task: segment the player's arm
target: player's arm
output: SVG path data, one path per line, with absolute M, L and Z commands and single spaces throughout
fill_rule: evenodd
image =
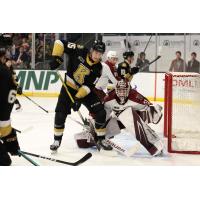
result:
M 113 88 L 116 85 L 117 81 L 113 74 L 112 73 L 108 65 L 104 63 L 102 63 L 103 69 L 102 75 L 101 76 L 99 80 L 96 85 L 96 88 L 99 89 L 103 90 L 107 88 L 107 89 L 111 89 L 109 88 L 108 87 L 108 86 Z M 111 84 L 109 84 L 109 81 L 111 81 Z
M 85 75 L 84 76 L 83 78 L 82 76 L 83 81 L 83 83 L 79 89 L 78 90 L 75 96 L 74 101 L 75 101 L 73 105 L 73 109 L 74 111 L 78 111 L 80 107 L 82 99 L 85 97 L 91 92 L 92 88 L 94 88 L 96 83 L 97 83 L 98 80 L 101 75 L 101 71 L 94 73 Z M 79 80 L 80 82 L 80 78 L 81 76 L 79 76 Z M 81 72 L 83 72 L 82 70 Z
M 65 40 L 56 40 L 54 43 L 52 54 L 52 61 L 50 62 L 50 66 L 52 70 L 56 69 L 63 63 L 63 59 L 62 57 L 64 53 L 68 54 L 69 55 L 76 53 L 79 50 L 83 50 L 84 48 L 83 46 L 73 43 L 70 42 Z
M 103 67 L 104 70 L 104 72 L 107 76 L 109 81 L 110 80 L 115 86 L 117 83 L 117 81 L 110 69 L 108 65 L 104 64 L 104 69 Z

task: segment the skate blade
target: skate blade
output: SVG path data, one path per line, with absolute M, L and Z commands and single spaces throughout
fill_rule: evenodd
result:
M 109 151 L 101 149 L 100 151 L 99 151 L 101 155 L 109 156 L 110 157 L 114 157 L 118 156 L 118 153 L 117 152 L 113 150 Z

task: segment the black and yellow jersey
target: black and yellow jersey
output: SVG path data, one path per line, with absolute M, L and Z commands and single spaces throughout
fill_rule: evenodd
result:
M 102 72 L 102 64 L 99 62 L 93 62 L 90 57 L 89 54 L 89 50 L 80 45 L 63 40 L 56 40 L 54 44 L 54 46 L 52 56 L 57 56 L 61 57 L 65 52 L 69 57 L 69 60 L 67 68 L 66 77 L 66 81 L 67 85 L 74 89 L 78 91 L 77 95 L 75 95 L 79 98 L 82 98 L 89 94 L 92 88 L 93 88 L 100 77 Z
M 17 86 L 14 82 L 13 80 L 13 76 L 11 72 L 6 65 L 2 64 L 0 64 L 0 105 L 2 105 L 2 103 L 9 103 L 11 104 L 15 102 L 13 101 L 12 100 L 12 95 L 16 95 L 16 92 Z
M 124 61 L 118 64 L 117 72 L 119 77 L 122 78 L 128 78 L 128 80 L 131 76 L 131 67 L 128 62 Z

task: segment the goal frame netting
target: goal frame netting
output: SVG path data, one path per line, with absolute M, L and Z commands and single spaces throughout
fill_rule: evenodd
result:
M 193 151 L 183 150 L 174 150 L 172 145 L 173 139 L 172 127 L 173 119 L 172 114 L 173 116 L 173 81 L 174 77 L 196 77 L 200 78 L 200 74 L 196 73 L 192 73 L 180 72 L 177 73 L 173 72 L 169 72 L 165 74 L 165 78 L 164 103 L 164 136 L 167 137 L 168 144 L 168 152 L 171 153 L 175 153 L 194 154 L 200 154 L 200 149 L 199 151 L 191 150 Z M 199 139 L 200 141 L 200 138 Z

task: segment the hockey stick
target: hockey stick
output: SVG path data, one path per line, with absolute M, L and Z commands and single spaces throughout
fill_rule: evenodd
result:
M 37 163 L 27 156 L 24 154 L 26 153 L 20 150 L 18 150 L 19 155 L 20 155 L 28 161 L 35 166 L 39 166 Z
M 155 58 L 155 59 L 150 62 L 145 66 L 139 69 L 142 71 L 148 67 L 162 57 L 159 55 Z
M 62 84 L 64 87 L 67 93 L 70 98 L 70 99 L 72 102 L 73 104 L 75 102 L 73 98 L 68 90 L 68 89 L 62 77 L 58 71 L 59 70 L 56 70 L 57 76 L 58 74 L 60 81 L 61 79 Z M 83 122 L 84 124 L 85 122 L 85 121 L 82 115 L 78 109 L 77 113 L 78 111 L 79 116 Z
M 155 62 L 162 57 L 159 55 L 155 58 L 155 59 L 150 62 L 149 65 L 150 65 Z
M 32 156 L 40 158 L 47 160 L 49 160 L 55 162 L 64 164 L 73 166 L 77 166 L 83 163 L 92 157 L 92 154 L 90 153 L 88 153 L 82 157 L 82 158 L 75 162 L 68 162 L 52 158 L 43 156 L 36 154 L 27 152 L 21 151 L 21 153 Z
M 129 51 L 131 50 L 131 44 L 129 42 L 129 40 L 128 42 L 125 38 L 124 40 L 124 44 L 126 48 L 127 46 Z
M 24 133 L 29 131 L 33 129 L 33 126 L 29 126 L 31 127 L 28 127 L 22 130 L 19 130 L 15 128 L 13 128 L 16 132 L 20 133 Z
M 48 111 L 34 101 L 30 98 L 24 94 L 21 94 L 25 97 L 37 106 L 47 113 L 48 113 Z
M 143 52 L 145 53 L 146 50 L 151 40 L 152 36 L 152 33 L 145 47 Z
M 140 148 L 140 144 L 138 143 L 132 147 L 127 150 L 128 149 L 125 149 L 119 145 L 110 140 L 106 138 L 105 140 L 108 144 L 112 146 L 114 150 L 128 157 L 129 157 L 136 153 L 136 151 Z M 71 117 L 69 117 L 71 120 L 77 123 L 83 127 L 90 131 L 91 127 L 88 125 L 83 124 L 77 120 Z M 109 122 L 109 119 L 108 119 L 106 123 Z M 92 139 L 94 140 L 93 137 Z

